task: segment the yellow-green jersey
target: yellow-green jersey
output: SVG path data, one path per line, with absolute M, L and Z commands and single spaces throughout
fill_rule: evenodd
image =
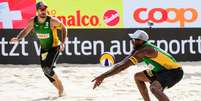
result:
M 156 46 L 148 41 L 149 42 L 147 42 L 143 45 L 146 46 L 153 47 L 158 53 L 158 55 L 156 57 L 152 58 L 144 57 L 143 60 L 147 65 L 151 65 L 153 66 L 152 71 L 156 73 L 162 71 L 162 70 L 166 70 L 177 69 L 181 67 L 181 65 L 177 63 L 174 57 L 173 57 L 169 54 L 160 48 Z
M 39 23 L 37 15 L 34 19 L 34 30 L 36 33 L 37 37 L 39 40 L 41 47 L 41 49 L 50 49 L 50 48 L 58 46 L 60 43 L 60 41 L 58 37 L 57 31 L 56 27 L 55 29 L 51 29 L 50 23 L 51 17 L 49 16 L 48 15 L 44 23 Z

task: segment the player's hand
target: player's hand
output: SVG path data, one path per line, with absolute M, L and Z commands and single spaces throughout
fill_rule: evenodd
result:
M 92 80 L 93 83 L 95 81 L 93 88 L 94 89 L 99 86 L 100 86 L 100 85 L 104 79 L 104 77 L 103 76 L 99 76 Z
M 64 51 L 64 44 L 62 42 L 60 49 L 59 50 L 60 52 Z
M 19 42 L 19 39 L 17 37 L 13 37 L 10 41 L 10 43 L 15 43 Z

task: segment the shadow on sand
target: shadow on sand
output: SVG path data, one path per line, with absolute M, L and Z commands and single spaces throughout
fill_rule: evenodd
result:
M 38 98 L 31 101 L 46 101 L 55 100 L 59 98 L 60 97 L 46 97 L 42 98 Z

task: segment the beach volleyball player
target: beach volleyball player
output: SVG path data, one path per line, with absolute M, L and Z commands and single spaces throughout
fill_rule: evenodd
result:
M 53 69 L 56 67 L 56 62 L 58 58 L 60 52 L 64 50 L 64 43 L 67 36 L 67 30 L 65 26 L 59 21 L 56 19 L 52 17 L 47 15 L 47 8 L 48 6 L 43 2 L 38 2 L 36 5 L 38 16 L 31 18 L 27 25 L 16 37 L 12 38 L 10 42 L 17 42 L 21 40 L 23 38 L 27 36 L 29 32 L 33 30 L 36 34 L 36 35 L 39 40 L 41 48 L 40 58 L 42 70 L 43 70 L 44 74 L 55 87 L 57 88 L 59 96 L 62 96 L 64 91 L 62 83 L 56 74 Z M 62 34 L 61 43 L 60 41 L 57 34 L 57 29 L 61 29 Z
M 138 30 L 134 33 L 129 35 L 132 41 L 134 48 L 133 52 L 130 55 L 120 62 L 114 65 L 112 69 L 102 74 L 94 79 L 94 89 L 101 84 L 104 79 L 120 72 L 131 66 L 143 61 L 148 65 L 149 69 L 147 69 L 141 72 L 136 73 L 134 77 L 135 81 L 140 92 L 143 97 L 144 101 L 150 101 L 150 99 L 147 88 L 145 82 L 150 82 L 150 90 L 156 97 L 159 101 L 169 101 L 169 99 L 164 92 L 163 92 L 165 88 L 169 88 L 173 86 L 181 80 L 183 76 L 183 71 L 180 64 L 178 64 L 174 58 L 172 56 L 161 49 L 152 44 L 148 41 L 149 37 L 147 33 L 142 30 Z

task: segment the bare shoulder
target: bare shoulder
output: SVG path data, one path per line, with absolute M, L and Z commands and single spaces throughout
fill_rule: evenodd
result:
M 155 52 L 156 50 L 152 47 L 150 46 L 146 46 L 142 49 L 145 50 L 149 52 Z
M 36 17 L 32 17 L 28 22 L 28 24 L 33 24 L 34 22 L 34 18 Z
M 157 56 L 157 52 L 154 48 L 149 46 L 146 46 L 138 50 L 133 54 L 140 57 L 156 57 Z
M 50 16 L 51 20 L 49 20 L 53 23 L 62 23 L 55 17 Z
M 26 29 L 32 29 L 34 25 L 34 18 L 36 17 L 32 17 L 28 22 L 27 25 L 28 26 L 24 28 Z
M 156 57 L 158 53 L 156 49 L 150 46 L 146 46 L 142 49 L 146 55 L 146 57 Z
M 51 28 L 61 29 L 64 25 L 55 17 L 51 17 L 50 24 L 51 22 Z

